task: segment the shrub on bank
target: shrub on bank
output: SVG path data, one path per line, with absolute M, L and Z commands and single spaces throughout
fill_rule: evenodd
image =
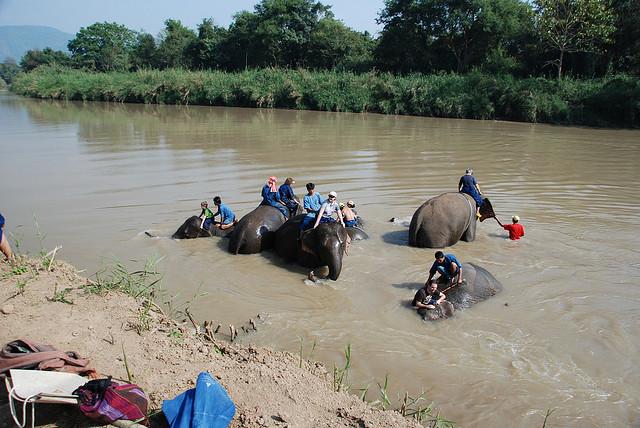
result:
M 465 75 L 449 74 L 396 76 L 386 73 L 371 72 L 362 74 L 347 72 L 271 69 L 250 70 L 234 73 L 218 71 L 189 71 L 176 69 L 129 72 L 95 73 L 57 67 L 41 67 L 30 73 L 17 75 L 11 86 L 13 91 L 26 96 L 70 100 L 173 104 L 188 104 L 267 108 L 281 108 L 349 112 L 363 112 L 455 118 L 484 119 L 498 119 L 531 122 L 640 127 L 640 78 L 627 76 L 588 80 L 530 78 L 518 80 L 509 75 L 492 75 L 475 72 Z

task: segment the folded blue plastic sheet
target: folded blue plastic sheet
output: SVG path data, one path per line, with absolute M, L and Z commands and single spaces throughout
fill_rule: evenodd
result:
M 201 372 L 198 376 L 195 388 L 188 390 L 171 400 L 164 400 L 162 407 L 163 412 L 171 428 L 228 428 L 235 413 L 235 406 L 222 386 L 207 372 Z

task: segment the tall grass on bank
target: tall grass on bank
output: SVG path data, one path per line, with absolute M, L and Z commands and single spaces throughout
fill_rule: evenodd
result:
M 625 75 L 589 80 L 531 78 L 517 79 L 508 75 L 490 75 L 477 72 L 465 75 L 452 74 L 395 76 L 387 73 L 372 72 L 361 74 L 346 72 L 273 69 L 249 70 L 233 73 L 219 71 L 147 70 L 132 72 L 94 73 L 56 67 L 42 67 L 32 72 L 16 76 L 11 86 L 14 92 L 31 97 L 69 100 L 172 104 L 190 104 L 238 107 L 279 108 L 346 112 L 367 112 L 452 118 L 489 119 L 603 126 L 640 127 L 640 78 Z

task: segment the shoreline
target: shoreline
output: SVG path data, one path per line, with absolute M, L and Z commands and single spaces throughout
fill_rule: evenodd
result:
M 267 426 L 316 427 L 421 427 L 419 423 L 393 410 L 380 410 L 365 402 L 355 395 L 341 390 L 336 393 L 332 385 L 333 374 L 320 363 L 304 360 L 300 356 L 251 345 L 238 345 L 217 339 L 207 340 L 188 321 L 181 323 L 167 317 L 160 308 L 117 290 L 95 293 L 86 292 L 92 282 L 80 276 L 74 267 L 64 261 L 55 261 L 49 265 L 38 259 L 21 258 L 15 266 L 0 261 L 0 320 L 3 326 L 0 336 L 2 345 L 19 338 L 51 345 L 62 351 L 76 351 L 83 357 L 91 360 L 91 366 L 102 374 L 125 380 L 129 372 L 137 384 L 147 393 L 150 409 L 159 410 L 163 402 L 193 387 L 199 372 L 207 371 L 219 380 L 236 406 L 236 414 L 230 427 L 263 427 Z M 71 420 L 87 422 L 73 406 L 62 406 L 50 415 L 39 406 L 37 412 L 38 426 L 54 427 L 65 426 Z M 0 409 L 0 428 L 13 426 L 8 405 L 4 399 Z M 152 426 L 163 426 L 163 416 L 152 418 Z
M 493 75 L 474 72 L 465 75 L 449 74 L 413 74 L 401 76 L 388 73 L 372 72 L 357 74 L 349 72 L 282 69 L 258 69 L 232 73 L 220 71 L 191 71 L 176 69 L 99 73 L 53 66 L 42 66 L 30 72 L 17 75 L 9 88 L 14 94 L 35 98 L 74 101 L 98 101 L 145 104 L 192 105 L 385 114 L 423 117 L 512 121 L 516 122 L 631 129 L 640 127 L 640 110 L 637 106 L 640 96 L 636 89 L 638 78 L 624 75 L 589 80 L 530 78 L 519 79 L 509 75 Z

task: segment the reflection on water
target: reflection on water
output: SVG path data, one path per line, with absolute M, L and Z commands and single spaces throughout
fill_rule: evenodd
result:
M 0 94 L 0 151 L 3 161 L 1 196 L 9 230 L 21 239 L 23 247 L 35 252 L 41 244 L 34 236 L 33 216 L 46 236 L 45 246 L 63 245 L 62 257 L 94 272 L 106 258 L 140 262 L 150 255 L 166 256 L 161 264 L 168 293 L 185 302 L 200 290 L 209 293 L 191 304 L 198 318 L 239 324 L 258 313 L 267 314 L 258 332 L 240 339 L 297 352 L 300 338 L 317 345 L 314 357 L 330 365 L 341 362 L 343 346 L 352 344 L 353 388 L 374 385 L 388 375 L 393 393 L 425 391 L 445 415 L 465 426 L 494 426 L 509 420 L 516 426 L 539 427 L 548 408 L 558 408 L 549 421 L 553 426 L 637 426 L 640 422 L 640 343 L 640 302 L 638 258 L 640 131 L 582 129 L 522 124 L 354 114 L 192 107 L 65 103 L 29 100 Z M 371 239 L 353 244 L 339 281 L 318 286 L 305 283 L 305 269 L 282 263 L 273 253 L 233 257 L 225 252 L 226 241 L 214 238 L 180 242 L 162 238 L 153 240 L 139 233 L 147 229 L 168 237 L 187 216 L 199 212 L 199 201 L 219 194 L 240 216 L 256 206 L 264 179 L 271 174 L 295 177 L 301 194 L 307 181 L 314 181 L 322 194 L 335 189 L 341 199 L 355 199 Z M 459 176 L 471 165 L 502 221 L 517 213 L 528 231 L 522 242 L 510 242 L 492 219 L 479 225 L 475 243 L 459 243 L 451 249 L 463 263 L 470 260 L 485 267 L 504 283 L 505 292 L 445 322 L 423 324 L 407 304 L 425 278 L 433 251 L 406 247 L 407 227 L 387 220 L 392 217 L 407 219 L 429 197 L 455 189 Z

